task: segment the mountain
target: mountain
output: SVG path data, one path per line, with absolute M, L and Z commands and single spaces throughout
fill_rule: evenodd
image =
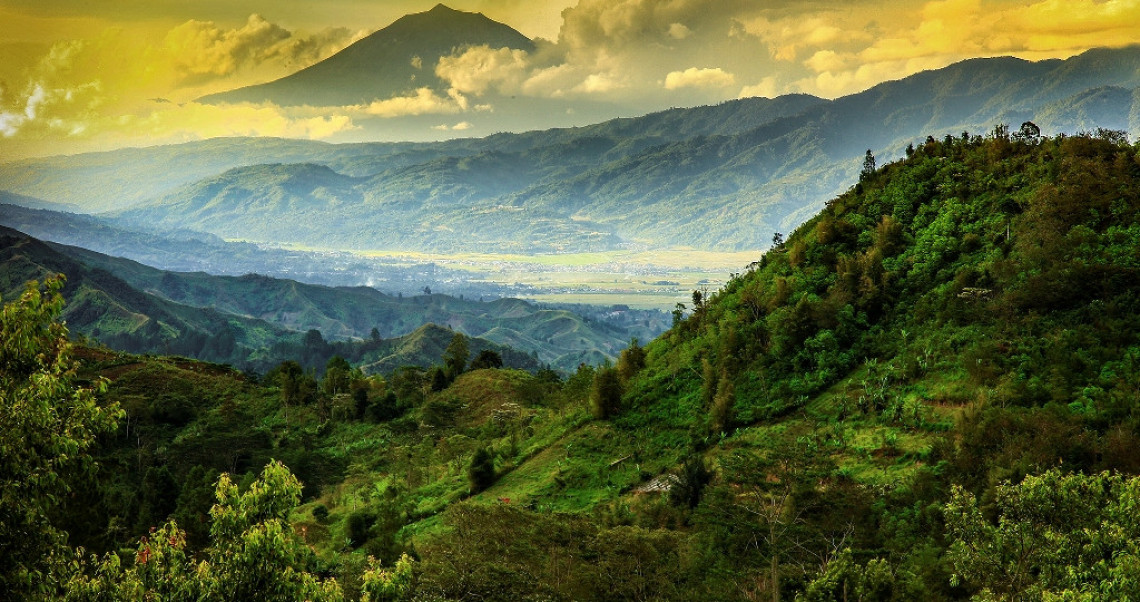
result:
M 426 87 L 446 96 L 448 85 L 434 73 L 441 57 L 448 56 L 470 47 L 485 45 L 495 49 L 504 48 L 533 51 L 533 42 L 512 28 L 487 18 L 481 14 L 457 11 L 440 4 L 428 11 L 404 16 L 388 26 L 354 43 L 332 56 L 300 71 L 275 81 L 202 97 L 198 102 L 211 103 L 270 102 L 283 106 L 305 105 L 316 106 L 366 105 L 376 100 L 413 95 L 417 89 Z
M 631 338 L 651 339 L 659 330 L 636 322 L 624 328 L 604 321 L 588 319 L 565 309 L 548 309 L 518 299 L 499 299 L 487 302 L 467 300 L 440 294 L 402 297 L 387 295 L 369 287 L 327 287 L 251 274 L 238 277 L 162 271 L 138 263 L 76 248 L 62 249 L 84 263 L 115 274 L 134 287 L 184 305 L 213 308 L 231 314 L 254 318 L 294 331 L 319 330 L 328 340 L 371 339 L 373 329 L 384 339 L 406 335 L 425 324 L 434 324 L 519 350 L 563 370 L 574 370 L 584 357 L 613 358 Z
M 63 203 L 55 203 L 31 197 L 0 190 L 0 205 L 33 209 L 39 209 L 60 212 L 76 212 L 81 211 L 80 207 L 76 205 Z M 4 213 L 6 214 L 10 211 L 6 209 Z
M 105 270 L 82 263 L 42 242 L 17 231 L 0 226 L 0 292 L 6 300 L 15 297 L 29 280 L 40 280 L 58 273 L 66 274 L 67 282 L 63 291 L 68 301 L 63 317 L 74 332 L 102 341 L 113 347 L 138 352 L 176 353 L 220 361 L 255 360 L 256 351 L 288 337 L 300 336 L 257 319 L 238 316 L 210 309 L 185 306 L 143 292 Z
M 868 148 L 882 161 L 902 156 L 905 147 L 926 139 L 1036 120 L 1046 133 L 1073 133 L 1101 126 L 1139 132 L 1140 45 L 1126 48 L 1093 50 L 1066 60 L 1031 62 L 1013 58 L 975 59 L 879 85 L 864 92 L 829 101 L 804 96 L 732 101 L 713 107 L 668 111 L 634 119 L 614 120 L 588 127 L 496 136 L 427 145 L 315 145 L 312 158 L 234 165 L 179 187 L 156 183 L 161 171 L 147 175 L 128 165 L 142 189 L 166 191 L 126 209 L 116 200 L 84 200 L 73 191 L 92 189 L 81 176 L 91 169 L 94 157 L 23 162 L 0 168 L 12 191 L 57 202 L 120 207 L 114 214 L 128 223 L 205 231 L 227 238 L 318 247 L 533 253 L 647 247 L 689 246 L 704 250 L 766 248 L 774 232 L 786 232 L 810 216 L 856 177 Z M 200 144 L 184 148 L 190 165 L 205 164 Z M 157 151 L 172 165 L 179 161 L 180 146 Z M 233 141 L 212 145 L 233 145 L 253 154 L 258 143 Z M 117 155 L 99 156 L 109 170 Z
M 140 290 L 99 266 L 119 267 L 123 261 L 80 249 L 46 244 L 17 231 L 0 226 L 0 292 L 5 299 L 16 297 L 28 280 L 41 280 L 61 272 L 68 278 L 63 292 L 69 302 L 62 316 L 73 333 L 89 337 L 116 349 L 139 353 L 172 353 L 200 359 L 228 362 L 263 371 L 288 358 L 306 356 L 305 366 L 321 370 L 330 356 L 338 354 L 372 370 L 390 370 L 405 365 L 429 366 L 440 363 L 443 352 L 455 333 L 442 327 L 427 324 L 409 333 L 388 339 L 354 343 L 326 343 L 322 336 L 308 337 L 303 340 L 300 332 L 256 318 L 208 307 L 186 305 Z M 470 346 L 474 353 L 487 349 L 500 354 L 507 366 L 535 370 L 540 366 L 531 356 L 479 338 L 472 338 Z M 182 285 L 174 273 L 152 270 L 176 287 Z
M 366 258 L 345 253 L 323 253 L 267 248 L 248 243 L 228 242 L 214 235 L 182 230 L 128 229 L 96 216 L 0 204 L 0 224 L 42 240 L 94 251 L 110 256 L 127 258 L 159 269 L 177 272 L 206 272 L 218 275 L 240 275 L 254 273 L 330 286 L 358 286 L 365 283 L 375 288 L 382 288 L 391 294 L 417 294 L 426 286 L 434 290 L 446 290 L 453 296 L 466 296 L 476 298 L 510 296 L 507 287 L 484 281 L 485 276 L 479 272 L 451 269 L 430 263 L 371 261 Z
M 368 287 L 326 287 L 250 274 L 239 277 L 165 271 L 76 247 L 42 242 L 5 227 L 2 241 L 4 276 L 0 289 L 12 297 L 25 281 L 60 272 L 70 277 L 65 293 L 76 299 L 65 315 L 74 330 L 125 350 L 171 352 L 212 360 L 265 366 L 290 351 L 276 346 L 300 342 L 300 333 L 316 330 L 345 357 L 374 369 L 396 368 L 389 356 L 414 358 L 419 362 L 438 357 L 456 331 L 472 337 L 473 354 L 488 348 L 517 359 L 507 365 L 535 369 L 539 361 L 569 372 L 586 360 L 599 361 L 614 357 L 633 338 L 650 339 L 664 327 L 634 319 L 620 327 L 612 315 L 608 320 L 592 319 L 565 309 L 544 308 L 521 300 L 470 301 L 445 295 L 390 296 Z M 214 338 L 232 339 L 221 352 L 203 352 Z M 336 341 L 364 340 L 357 346 Z M 435 325 L 434 330 L 422 331 L 425 325 Z
M 752 98 L 716 106 L 669 110 L 636 118 L 617 119 L 585 127 L 536 131 L 520 134 L 498 134 L 479 139 L 465 139 L 432 143 L 390 143 L 330 144 L 312 141 L 265 138 L 220 138 L 188 143 L 0 163 L 0 180 L 5 188 L 24 195 L 59 203 L 75 203 L 83 212 L 98 213 L 119 210 L 172 193 L 182 187 L 235 168 L 274 163 L 287 164 L 304 163 L 325 165 L 342 174 L 359 177 L 483 153 L 517 153 L 549 146 L 557 148 L 580 148 L 597 139 L 619 139 L 606 157 L 620 157 L 640 149 L 703 134 L 729 134 L 750 129 L 774 119 L 793 115 L 822 100 L 808 95 L 792 95 L 774 99 Z
M 122 213 L 123 219 L 205 230 L 224 236 L 356 248 L 413 248 L 449 251 L 499 249 L 540 252 L 617 248 L 628 244 L 744 249 L 765 246 L 774 232 L 788 230 L 817 210 L 855 176 L 868 147 L 884 158 L 898 157 L 908 143 L 920 142 L 924 131 L 938 136 L 990 129 L 995 124 L 1040 120 L 1048 132 L 1074 132 L 1091 127 L 1093 118 L 1133 115 L 1133 89 L 1140 85 L 1140 46 L 1118 50 L 1092 51 L 1065 61 L 1029 62 L 1010 58 L 973 60 L 877 86 L 865 92 L 828 102 L 811 102 L 798 115 L 778 116 L 751 129 L 723 134 L 711 133 L 670 140 L 616 131 L 515 151 L 492 150 L 388 169 L 361 180 L 326 173 L 309 177 L 320 190 L 282 186 L 288 173 L 309 174 L 310 166 L 275 165 L 272 176 L 252 168 L 235 169 Z M 312 212 L 281 212 L 271 226 L 259 225 L 261 214 L 244 208 L 311 204 Z M 347 221 L 362 226 L 349 232 L 338 226 Z M 1123 116 L 1105 124 L 1122 126 Z M 1093 81 L 1097 88 L 1080 89 Z

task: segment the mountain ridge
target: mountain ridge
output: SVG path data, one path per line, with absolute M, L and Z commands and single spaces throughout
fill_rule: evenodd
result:
M 830 101 L 808 97 L 731 101 L 718 106 L 656 113 L 642 118 L 614 120 L 593 126 L 429 144 L 321 146 L 308 158 L 301 147 L 287 151 L 304 163 L 322 163 L 341 175 L 343 186 L 323 196 L 292 192 L 245 171 L 248 182 L 233 181 L 233 198 L 216 200 L 205 186 L 216 174 L 166 187 L 146 201 L 112 210 L 122 218 L 210 232 L 226 238 L 327 247 L 452 252 L 498 250 L 525 253 L 651 247 L 686 246 L 701 249 L 759 249 L 767 246 L 774 232 L 786 232 L 816 211 L 856 176 L 868 148 L 882 161 L 901 156 L 906 145 L 920 143 L 926 135 L 943 136 L 1035 120 L 1045 133 L 1075 133 L 1115 114 L 1109 125 L 1140 133 L 1140 45 L 1118 49 L 1090 51 L 1065 60 L 1031 62 L 1013 58 L 975 59 L 879 85 L 866 91 Z M 50 181 L 65 198 L 40 197 L 68 203 L 83 172 L 44 174 L 35 162 L 0 168 L 18 194 L 32 194 Z M 315 216 L 276 212 L 273 221 L 241 209 L 241 204 L 316 206 L 329 210 Z M 201 216 L 179 207 L 209 206 L 212 201 L 225 201 Z M 698 123 L 678 128 L 688 115 L 703 116 Z M 350 233 L 339 226 L 347 221 L 362 226 Z M 254 143 L 234 157 L 251 157 Z M 366 178 L 353 184 L 347 178 Z
M 162 339 L 176 339 L 191 331 L 200 336 L 214 337 L 225 331 L 245 352 L 230 350 L 223 356 L 183 353 L 215 361 L 236 361 L 242 352 L 256 362 L 278 341 L 298 339 L 305 331 L 318 330 L 329 342 L 403 339 L 427 323 L 462 332 L 475 339 L 488 335 L 480 349 L 493 345 L 496 350 L 523 342 L 517 355 L 534 354 L 540 362 L 571 372 L 586 357 L 614 358 L 631 338 L 649 339 L 659 330 L 637 324 L 625 328 L 589 319 L 564 309 L 544 308 L 521 300 L 471 301 L 439 294 L 404 297 L 389 296 L 369 287 L 329 287 L 258 275 L 228 276 L 164 271 L 131 261 L 57 243 L 43 243 L 22 233 L 0 226 L 6 279 L 0 289 L 11 295 L 24 281 L 62 271 L 72 278 L 65 291 L 80 303 L 65 314 L 79 333 L 105 338 L 110 333 L 127 337 L 118 345 L 130 351 L 163 351 Z M 103 306 L 111 308 L 114 320 L 101 313 Z M 395 368 L 377 358 L 367 363 Z M 91 294 L 97 297 L 88 310 L 84 304 Z M 114 326 L 115 321 L 134 324 L 125 328 Z M 30 254 L 19 250 L 30 246 L 37 250 Z M 114 290 L 128 296 L 120 300 Z M 236 320 L 232 328 L 224 324 Z

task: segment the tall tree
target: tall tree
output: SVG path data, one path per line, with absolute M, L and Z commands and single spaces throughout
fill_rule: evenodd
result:
M 623 392 L 623 387 L 617 369 L 611 366 L 605 366 L 598 369 L 595 373 L 589 399 L 591 412 L 596 419 L 605 419 L 617 414 L 620 409 Z
M 470 355 L 468 340 L 466 336 L 457 332 L 453 337 L 444 354 L 444 361 L 446 374 L 450 380 L 453 380 L 461 374 L 466 367 Z
M 860 173 L 860 180 L 864 180 L 873 175 L 876 170 L 876 160 L 871 150 L 872 149 L 867 149 L 864 158 L 861 172 Z
M 322 385 L 325 393 L 330 396 L 348 392 L 352 378 L 352 368 L 348 361 L 339 355 L 335 355 L 327 362 Z
M 617 369 L 622 382 L 627 384 L 635 375 L 645 367 L 647 351 L 640 345 L 638 340 L 635 336 L 630 342 L 629 346 L 621 352 L 617 364 Z

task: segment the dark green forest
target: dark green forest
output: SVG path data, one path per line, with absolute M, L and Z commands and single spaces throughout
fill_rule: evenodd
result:
M 321 356 L 322 371 L 305 370 L 302 356 L 278 364 L 262 376 L 175 356 L 139 356 L 67 338 L 60 279 L 33 284 L 3 307 L 0 331 L 0 600 L 67 600 L 1133 600 L 1140 599 L 1140 146 L 1113 130 L 1053 138 L 999 126 L 990 132 L 916 141 L 899 161 L 877 168 L 870 154 L 856 184 L 718 290 L 700 290 L 675 310 L 672 329 L 653 341 L 633 341 L 612 364 L 582 365 L 574 374 L 504 368 L 502 355 L 454 333 L 436 366 L 365 374 L 340 355 Z

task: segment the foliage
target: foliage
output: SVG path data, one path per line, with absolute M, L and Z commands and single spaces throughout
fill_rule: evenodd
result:
M 258 380 L 227 368 L 176 358 L 144 358 L 85 348 L 83 379 L 108 375 L 107 400 L 123 406 L 127 419 L 96 451 L 106 470 L 56 508 L 73 540 L 100 552 L 115 550 L 170 513 L 186 528 L 185 543 L 165 526 L 158 529 L 189 563 L 209 562 L 217 544 L 202 486 L 230 472 L 239 498 L 269 457 L 284 459 L 304 482 L 290 528 L 278 522 L 283 544 L 312 546 L 271 558 L 310 575 L 336 575 L 346 597 L 392 595 L 423 599 L 608 600 L 680 599 L 927 600 L 1111 597 L 1131 594 L 1134 478 L 1140 471 L 1140 429 L 1134 412 L 1140 378 L 1139 149 L 1110 134 L 1045 139 L 1014 136 L 1001 127 L 986 137 L 963 135 L 917 144 L 906 160 L 881 166 L 719 291 L 698 290 L 692 311 L 664 336 L 599 367 L 583 364 L 569 378 L 501 369 L 469 370 L 433 389 L 431 371 L 410 367 L 372 378 L 352 372 L 347 395 L 316 392 L 316 401 L 282 407 L 280 373 Z M 442 328 L 429 336 L 440 355 L 456 333 Z M 312 336 L 308 345 L 326 354 L 343 348 Z M 74 583 L 98 582 L 99 571 L 88 565 Z M 472 474 L 479 465 L 489 477 L 478 488 Z M 164 483 L 167 493 L 143 490 Z
M 488 488 L 494 483 L 496 476 L 493 453 L 481 446 L 473 455 L 468 468 L 468 479 L 471 493 L 478 493 Z
M 501 355 L 491 349 L 486 349 L 481 351 L 471 363 L 470 370 L 489 369 L 503 368 L 503 361 Z
M 598 419 L 604 419 L 614 416 L 620 411 L 623 388 L 618 370 L 610 366 L 602 366 L 595 372 L 589 398 L 590 410 L 594 417 Z
M 65 326 L 56 321 L 64 305 L 60 292 L 65 280 L 60 275 L 45 281 L 42 288 L 37 282 L 29 282 L 20 298 L 4 305 L 0 317 L 0 598 L 16 600 L 44 596 L 51 590 L 66 538 L 48 516 L 71 490 L 70 475 L 95 469 L 88 454 L 99 434 L 113 429 L 122 412 L 113 405 L 100 407 L 95 396 L 106 384 L 98 381 L 92 389 L 75 387 L 76 367 Z
M 683 463 L 677 480 L 669 490 L 669 498 L 671 503 L 676 506 L 683 506 L 693 510 L 698 506 L 704 489 L 712 479 L 714 475 L 707 465 L 705 459 L 698 454 L 693 454 Z
M 445 373 L 449 380 L 453 380 L 461 374 L 467 366 L 470 353 L 468 340 L 466 336 L 461 333 L 456 333 L 452 339 L 444 353 L 443 358 Z
M 363 574 L 364 592 L 360 602 L 399 602 L 410 599 L 415 587 L 414 580 L 414 561 L 406 554 L 402 554 L 391 570 L 386 570 L 379 567 L 373 567 Z
M 1140 478 L 1110 473 L 1066 474 L 1054 469 L 1014 484 L 1007 482 L 997 486 L 991 506 L 983 510 L 974 496 L 957 486 L 945 508 L 948 532 L 951 541 L 950 554 L 958 578 L 978 588 L 975 600 L 1053 599 L 1058 600 L 1117 600 L 1140 599 Z
M 336 581 L 319 579 L 307 570 L 314 560 L 286 519 L 299 500 L 301 485 L 284 465 L 275 462 L 268 465 L 246 492 L 240 493 L 228 475 L 222 474 L 216 489 L 217 502 L 211 510 L 212 522 L 209 545 L 203 558 L 196 559 L 186 553 L 186 536 L 173 521 L 141 539 L 132 565 L 124 567 L 117 555 L 109 554 L 100 560 L 82 564 L 82 568 L 67 585 L 67 600 L 82 601 L 111 600 L 221 600 L 225 601 L 258 600 L 289 602 L 301 599 L 332 602 L 344 600 Z

